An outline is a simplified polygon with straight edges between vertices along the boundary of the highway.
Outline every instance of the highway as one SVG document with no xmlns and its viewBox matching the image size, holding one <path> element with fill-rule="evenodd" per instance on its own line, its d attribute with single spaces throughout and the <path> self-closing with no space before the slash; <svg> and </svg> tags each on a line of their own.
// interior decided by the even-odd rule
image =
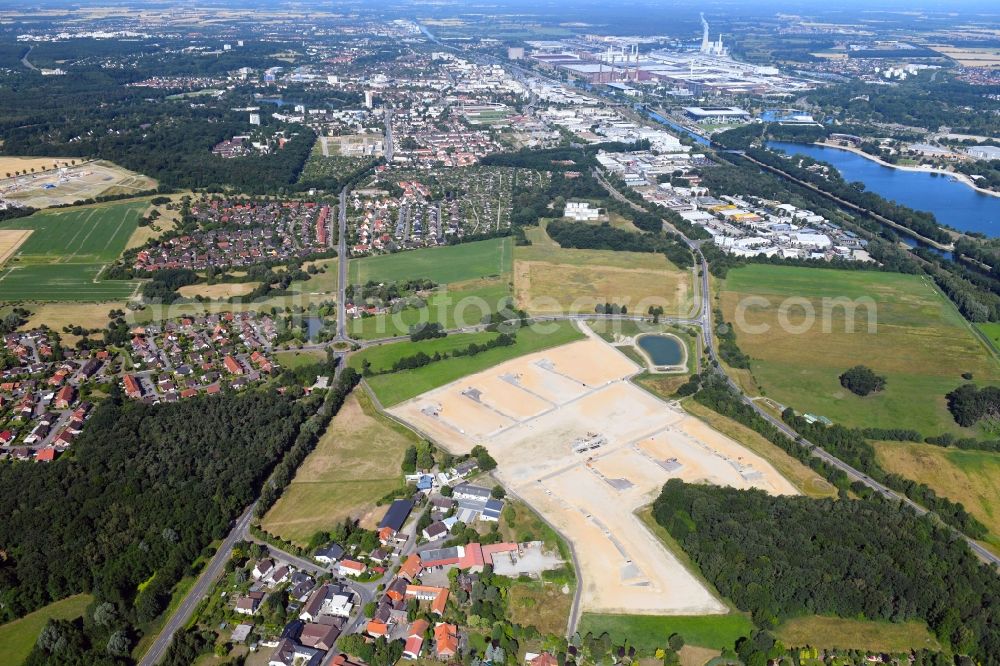
<svg viewBox="0 0 1000 666">
<path fill-rule="evenodd" d="M 139 662 L 139 666 L 153 666 L 161 660 L 173 639 L 174 634 L 188 623 L 201 600 L 220 576 L 224 569 L 226 562 L 230 559 L 235 543 L 246 538 L 248 528 L 252 519 L 256 500 L 240 517 L 217 551 L 173 614 L 167 621 L 153 643 Z"/>
</svg>

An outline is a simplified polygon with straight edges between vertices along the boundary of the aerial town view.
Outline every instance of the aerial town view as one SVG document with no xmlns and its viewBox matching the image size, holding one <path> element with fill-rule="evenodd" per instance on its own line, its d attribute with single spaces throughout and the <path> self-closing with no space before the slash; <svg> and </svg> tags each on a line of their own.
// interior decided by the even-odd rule
<svg viewBox="0 0 1000 666">
<path fill-rule="evenodd" d="M 587 0 L 346 0 L 337 2 L 128 0 L 0 2 L 0 666 L 1000 666 L 1000 10 L 994 0 L 683 0 L 598 3 Z"/>
</svg>

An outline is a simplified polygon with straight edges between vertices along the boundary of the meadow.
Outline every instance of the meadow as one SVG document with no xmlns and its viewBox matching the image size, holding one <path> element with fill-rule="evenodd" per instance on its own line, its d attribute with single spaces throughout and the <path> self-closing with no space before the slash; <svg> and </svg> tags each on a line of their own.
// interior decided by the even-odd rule
<svg viewBox="0 0 1000 666">
<path fill-rule="evenodd" d="M 419 368 L 372 377 L 366 380 L 384 407 L 398 404 L 433 389 L 447 384 L 467 375 L 476 373 L 513 358 L 571 342 L 582 338 L 583 334 L 569 321 L 547 322 L 518 330 L 516 334 L 517 342 L 512 346 L 494 348 L 476 355 L 441 360 Z"/>
<path fill-rule="evenodd" d="M 41 630 L 49 619 L 71 619 L 81 616 L 89 604 L 93 602 L 93 597 L 86 594 L 79 594 L 52 603 L 21 618 L 0 626 L 0 664 L 20 665 L 29 655 Z"/>
<path fill-rule="evenodd" d="M 271 533 L 299 544 L 305 544 L 315 532 L 332 528 L 346 519 L 361 519 L 366 526 L 371 527 L 371 516 L 378 500 L 402 484 L 401 465 L 405 449 L 417 439 L 412 432 L 378 414 L 363 390 L 359 389 L 349 397 L 313 450 L 299 468 L 294 479 L 261 522 L 262 528 Z"/>
<path fill-rule="evenodd" d="M 480 324 L 484 316 L 502 309 L 510 294 L 507 282 L 500 279 L 486 279 L 450 284 L 435 291 L 427 300 L 425 307 L 404 309 L 398 312 L 348 320 L 348 333 L 352 338 L 367 339 L 407 335 L 411 326 L 426 323 L 440 323 L 448 330 Z"/>
<path fill-rule="evenodd" d="M 986 525 L 991 533 L 987 545 L 1000 554 L 1000 454 L 987 452 L 940 447 L 926 444 L 895 442 L 874 442 L 878 461 L 886 470 L 926 484 L 941 496 L 963 504 L 967 511 Z"/>
<path fill-rule="evenodd" d="M 788 646 L 821 646 L 829 648 L 858 649 L 895 653 L 924 648 L 934 650 L 942 648 L 925 623 L 918 621 L 900 623 L 880 622 L 813 615 L 786 621 L 774 630 L 774 635 Z"/>
<path fill-rule="evenodd" d="M 440 247 L 420 249 L 392 254 L 374 256 L 351 260 L 348 275 L 352 284 L 363 284 L 369 281 L 382 282 L 396 282 L 415 278 L 429 279 L 439 284 L 502 276 L 511 271 L 512 245 L 511 239 L 507 237 Z"/>
<path fill-rule="evenodd" d="M 591 632 L 597 635 L 607 631 L 614 642 L 621 641 L 627 638 L 640 654 L 650 656 L 659 648 L 666 647 L 668 637 L 677 632 L 683 636 L 686 644 L 720 650 L 727 647 L 732 648 L 739 638 L 749 635 L 754 626 L 746 615 L 735 613 L 723 615 L 685 616 L 620 615 L 583 613 L 578 630 L 581 635 Z"/>
<path fill-rule="evenodd" d="M 22 229 L 33 231 L 13 257 L 0 271 L 0 300 L 71 301 L 96 301 L 125 300 L 136 291 L 138 282 L 120 281 L 98 281 L 97 277 L 104 265 L 117 259 L 137 227 L 137 221 L 148 205 L 147 201 L 141 201 L 36 213 L 29 217 L 0 222 L 0 229 Z"/>
<path fill-rule="evenodd" d="M 535 314 L 585 313 L 594 311 L 595 305 L 607 302 L 627 305 L 632 312 L 647 311 L 649 305 L 661 305 L 667 314 L 689 315 L 693 305 L 691 271 L 679 269 L 661 254 L 578 249 L 563 249 L 548 236 L 543 225 L 526 231 L 532 245 L 514 247 L 514 293 L 517 306 Z"/>
<path fill-rule="evenodd" d="M 971 372 L 978 383 L 1000 382 L 1000 369 L 994 356 L 952 305 L 926 277 L 893 273 L 753 265 L 731 271 L 721 289 L 721 305 L 726 321 L 735 327 L 739 348 L 751 357 L 752 377 L 765 395 L 798 411 L 822 415 L 847 426 L 912 428 L 927 436 L 950 432 L 970 436 L 978 433 L 958 426 L 947 410 L 945 395 L 964 382 L 962 373 Z M 839 374 L 859 363 L 888 378 L 884 391 L 861 398 L 840 386 Z M 824 299 L 870 299 L 870 306 L 859 305 L 852 325 L 843 307 L 828 308 L 830 316 L 824 316 Z M 805 305 L 817 313 L 813 325 L 796 330 L 804 320 Z M 786 298 L 791 305 L 784 314 L 788 325 L 782 327 L 779 309 Z M 869 332 L 870 315 L 878 323 L 874 332 Z"/>
<path fill-rule="evenodd" d="M 376 373 L 390 370 L 395 362 L 402 358 L 422 352 L 432 356 L 436 353 L 444 354 L 467 347 L 471 343 L 483 344 L 496 337 L 496 333 L 481 332 L 477 333 L 461 333 L 451 334 L 446 337 L 430 339 L 416 342 L 404 341 L 368 347 L 349 356 L 348 365 L 360 371 L 365 360 L 371 364 L 371 370 Z"/>
</svg>

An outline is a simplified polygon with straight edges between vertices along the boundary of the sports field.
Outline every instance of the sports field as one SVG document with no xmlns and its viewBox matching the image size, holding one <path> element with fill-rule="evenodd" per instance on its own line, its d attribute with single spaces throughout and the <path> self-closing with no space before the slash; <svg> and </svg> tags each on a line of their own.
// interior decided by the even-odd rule
<svg viewBox="0 0 1000 666">
<path fill-rule="evenodd" d="M 879 463 L 888 471 L 926 484 L 941 496 L 963 504 L 967 511 L 987 526 L 991 534 L 988 540 L 995 552 L 1000 552 L 1000 454 L 996 453 L 939 447 L 934 445 L 904 442 L 876 442 L 875 447 Z"/>
<path fill-rule="evenodd" d="M 519 307 L 535 314 L 591 313 L 597 304 L 614 303 L 627 306 L 631 312 L 646 312 L 650 306 L 662 306 L 666 314 L 686 315 L 691 313 L 693 304 L 691 271 L 677 268 L 661 254 L 578 249 L 564 249 L 550 239 L 542 226 L 526 232 L 533 245 L 515 247 L 513 268 L 515 301 Z"/>
<path fill-rule="evenodd" d="M 410 326 L 426 323 L 441 323 L 447 330 L 480 324 L 484 316 L 497 311 L 504 306 L 510 294 L 507 281 L 500 279 L 485 279 L 450 284 L 435 291 L 427 300 L 425 307 L 404 309 L 398 312 L 348 320 L 348 332 L 351 337 L 362 339 L 381 338 L 408 334 Z"/>
<path fill-rule="evenodd" d="M 927 436 L 949 431 L 969 435 L 977 433 L 957 426 L 946 408 L 945 395 L 964 382 L 962 372 L 972 372 L 979 383 L 1000 382 L 1000 367 L 983 342 L 928 278 L 893 273 L 753 265 L 731 271 L 722 288 L 721 303 L 726 321 L 735 327 L 739 347 L 750 356 L 753 376 L 767 396 L 798 411 L 822 415 L 849 426 L 914 428 Z M 838 376 L 856 364 L 865 364 L 888 378 L 885 391 L 862 398 L 841 387 Z M 837 305 L 835 299 L 848 299 L 856 305 L 853 325 L 849 324 L 849 308 Z M 806 308 L 812 308 L 816 316 L 811 326 L 804 325 Z M 869 332 L 869 321 L 876 323 L 875 332 Z M 786 326 L 782 326 L 782 304 Z"/>
<path fill-rule="evenodd" d="M 137 222 L 148 202 L 131 202 L 38 213 L 29 217 L 10 220 L 0 223 L 0 230 L 29 230 L 31 234 L 14 255 L 0 270 L 0 300 L 73 301 L 94 301 L 125 300 L 136 290 L 138 283 L 122 281 L 96 281 L 97 276 L 105 265 L 117 259 L 136 227 Z"/>
<path fill-rule="evenodd" d="M 385 255 L 381 255 L 351 260 L 348 275 L 352 284 L 362 284 L 369 281 L 392 282 L 418 278 L 429 279 L 440 284 L 465 281 L 488 277 L 497 277 L 511 272 L 512 244 L 510 237 L 487 240 L 435 248 L 420 249 Z"/>
<path fill-rule="evenodd" d="M 20 665 L 29 655 L 41 630 L 49 619 L 71 619 L 81 616 L 87 607 L 93 600 L 92 596 L 85 594 L 79 594 L 50 604 L 17 620 L 0 626 L 0 664 Z"/>
<path fill-rule="evenodd" d="M 299 468 L 294 479 L 262 521 L 262 528 L 271 533 L 303 545 L 316 531 L 332 529 L 346 518 L 361 519 L 365 526 L 372 527 L 370 515 L 374 510 L 376 501 L 402 484 L 401 465 L 405 449 L 417 439 L 412 433 L 376 414 L 363 390 L 359 389 L 348 398 L 314 449 Z"/>
<path fill-rule="evenodd" d="M 475 373 L 516 357 L 581 339 L 583 335 L 570 322 L 548 322 L 517 331 L 515 344 L 511 346 L 494 348 L 474 356 L 445 359 L 420 368 L 369 378 L 367 382 L 385 407 L 392 406 L 470 374 Z"/>
</svg>

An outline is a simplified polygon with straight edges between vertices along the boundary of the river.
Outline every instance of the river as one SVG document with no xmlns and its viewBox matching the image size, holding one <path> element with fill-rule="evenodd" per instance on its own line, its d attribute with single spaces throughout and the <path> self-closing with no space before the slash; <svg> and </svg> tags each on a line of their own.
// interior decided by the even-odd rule
<svg viewBox="0 0 1000 666">
<path fill-rule="evenodd" d="M 767 144 L 769 148 L 779 149 L 791 154 L 801 154 L 832 164 L 848 182 L 862 181 L 868 190 L 913 209 L 933 213 L 939 222 L 961 231 L 979 232 L 991 237 L 1000 236 L 1000 198 L 980 193 L 960 182 L 953 180 L 949 176 L 902 170 L 884 166 L 851 152 L 818 145 L 771 141 Z"/>
</svg>

